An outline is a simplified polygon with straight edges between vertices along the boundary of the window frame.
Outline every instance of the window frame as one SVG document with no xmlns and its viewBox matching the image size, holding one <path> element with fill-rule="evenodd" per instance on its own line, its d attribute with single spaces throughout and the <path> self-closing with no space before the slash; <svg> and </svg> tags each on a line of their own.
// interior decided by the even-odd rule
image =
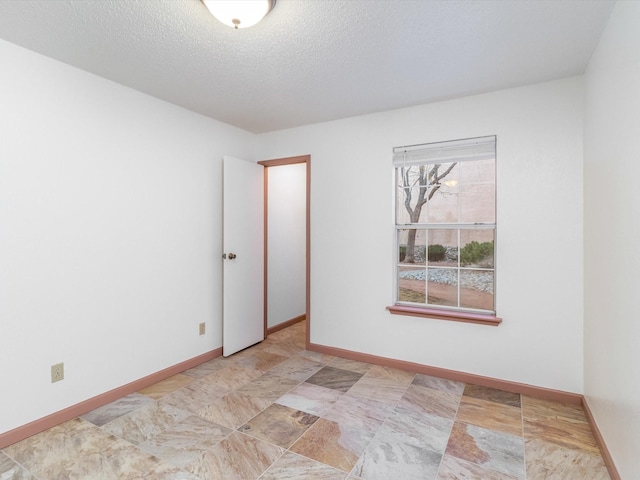
<svg viewBox="0 0 640 480">
<path fill-rule="evenodd" d="M 413 316 L 498 326 L 503 320 L 496 316 L 496 293 L 497 211 L 497 136 L 491 135 L 465 139 L 397 147 L 393 148 L 394 158 L 393 166 L 394 188 L 394 209 L 393 299 L 394 305 L 387 307 L 391 314 Z M 428 296 L 423 304 L 399 300 L 399 272 L 401 267 L 412 266 L 400 263 L 400 231 L 413 229 L 426 231 L 427 239 L 429 230 L 442 230 L 457 231 L 458 240 L 462 230 L 493 230 L 494 253 L 493 268 L 488 270 L 493 271 L 493 310 L 486 310 L 460 306 L 460 273 L 466 269 L 460 264 L 460 239 L 458 243 L 458 263 L 456 267 L 446 267 L 457 271 L 457 306 L 450 306 L 427 304 Z M 401 165 L 397 158 L 397 154 L 403 154 L 405 159 L 408 151 L 422 153 L 427 157 L 434 151 L 435 158 L 421 160 L 411 159 L 409 166 L 444 164 L 463 161 L 477 161 L 482 159 L 467 158 L 463 155 L 455 160 L 456 147 L 471 148 L 475 145 L 492 145 L 493 151 L 489 158 L 493 158 L 494 172 L 493 182 L 494 194 L 494 222 L 462 222 L 452 223 L 418 222 L 400 223 L 399 209 L 401 208 L 399 190 Z M 425 275 L 428 275 L 429 262 L 427 256 L 429 241 L 425 241 Z M 453 157 L 446 158 L 447 148 L 452 152 Z M 438 151 L 443 152 L 439 158 Z M 428 202 L 424 205 L 429 209 Z M 427 277 L 424 283 L 428 283 Z"/>
</svg>

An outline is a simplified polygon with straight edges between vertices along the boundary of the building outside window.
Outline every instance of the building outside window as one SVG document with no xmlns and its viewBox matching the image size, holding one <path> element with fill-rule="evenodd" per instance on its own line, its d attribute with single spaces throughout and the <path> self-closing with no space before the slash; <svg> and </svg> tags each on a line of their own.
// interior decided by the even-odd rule
<svg viewBox="0 0 640 480">
<path fill-rule="evenodd" d="M 476 138 L 394 148 L 393 160 L 396 182 L 396 193 L 395 304 L 400 305 L 495 315 L 496 201 L 496 136 Z"/>
</svg>

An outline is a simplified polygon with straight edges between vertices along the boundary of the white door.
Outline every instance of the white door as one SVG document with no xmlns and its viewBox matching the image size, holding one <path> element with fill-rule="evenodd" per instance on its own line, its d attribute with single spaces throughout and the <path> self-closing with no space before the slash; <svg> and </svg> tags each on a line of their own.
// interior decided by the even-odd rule
<svg viewBox="0 0 640 480">
<path fill-rule="evenodd" d="M 263 340 L 264 334 L 264 167 L 260 165 L 224 155 L 223 160 L 223 346 L 223 355 L 227 356 Z"/>
</svg>

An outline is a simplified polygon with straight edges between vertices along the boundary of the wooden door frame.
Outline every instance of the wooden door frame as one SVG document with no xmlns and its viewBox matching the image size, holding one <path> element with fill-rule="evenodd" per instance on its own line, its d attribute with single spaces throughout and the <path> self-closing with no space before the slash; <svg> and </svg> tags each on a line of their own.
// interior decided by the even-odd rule
<svg viewBox="0 0 640 480">
<path fill-rule="evenodd" d="M 299 316 L 269 329 L 267 323 L 267 317 L 268 313 L 267 306 L 268 299 L 267 295 L 268 283 L 268 171 L 270 167 L 298 164 L 302 163 L 306 164 L 306 216 L 305 220 L 306 252 L 305 266 L 306 270 L 305 302 L 306 346 L 308 347 L 310 343 L 310 234 L 310 211 L 311 159 L 310 155 L 297 156 L 260 161 L 256 162 L 264 167 L 264 291 L 264 334 L 265 338 L 271 333 L 279 330 L 299 321 Z"/>
</svg>

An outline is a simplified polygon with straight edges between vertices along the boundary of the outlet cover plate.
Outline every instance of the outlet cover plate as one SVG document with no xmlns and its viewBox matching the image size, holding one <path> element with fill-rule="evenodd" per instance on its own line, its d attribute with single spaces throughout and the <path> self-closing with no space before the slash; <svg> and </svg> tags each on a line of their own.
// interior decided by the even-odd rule
<svg viewBox="0 0 640 480">
<path fill-rule="evenodd" d="M 199 335 L 203 335 L 205 334 L 206 326 L 205 322 L 203 322 L 199 324 Z"/>
<path fill-rule="evenodd" d="M 54 383 L 60 381 L 64 379 L 64 363 L 60 363 L 51 366 L 51 383 Z"/>
</svg>

